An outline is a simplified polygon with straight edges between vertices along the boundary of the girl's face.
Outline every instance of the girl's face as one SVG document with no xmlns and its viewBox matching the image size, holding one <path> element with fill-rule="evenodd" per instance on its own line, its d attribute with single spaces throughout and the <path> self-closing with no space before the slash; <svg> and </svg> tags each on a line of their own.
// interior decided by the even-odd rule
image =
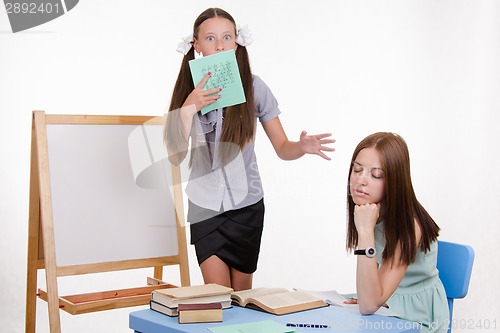
<svg viewBox="0 0 500 333">
<path fill-rule="evenodd" d="M 220 17 L 214 17 L 204 21 L 199 27 L 198 38 L 194 40 L 194 47 L 197 53 L 200 53 L 204 56 L 208 56 L 220 52 L 232 49 L 236 50 L 237 46 L 236 42 L 235 29 L 234 24 L 228 19 Z"/>
<path fill-rule="evenodd" d="M 350 193 L 355 204 L 359 205 L 375 203 L 379 203 L 383 198 L 385 181 L 384 178 L 384 171 L 381 167 L 381 163 L 379 153 L 373 148 L 363 148 L 358 154 L 353 163 L 352 171 L 349 180 Z"/>
</svg>

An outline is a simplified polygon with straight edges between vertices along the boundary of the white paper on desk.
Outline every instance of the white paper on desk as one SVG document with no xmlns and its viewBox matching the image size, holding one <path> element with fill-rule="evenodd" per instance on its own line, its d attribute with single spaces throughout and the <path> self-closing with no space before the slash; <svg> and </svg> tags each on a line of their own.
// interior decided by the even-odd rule
<svg viewBox="0 0 500 333">
<path fill-rule="evenodd" d="M 317 291 L 299 290 L 305 292 L 322 299 L 328 304 L 334 306 L 339 306 L 351 310 L 355 311 L 359 313 L 359 304 L 347 304 L 343 303 L 348 300 L 335 290 L 325 291 Z M 374 314 L 385 316 L 389 316 L 398 317 L 399 315 L 393 311 L 385 307 L 380 307 Z M 297 291 L 298 289 L 293 288 Z"/>
</svg>

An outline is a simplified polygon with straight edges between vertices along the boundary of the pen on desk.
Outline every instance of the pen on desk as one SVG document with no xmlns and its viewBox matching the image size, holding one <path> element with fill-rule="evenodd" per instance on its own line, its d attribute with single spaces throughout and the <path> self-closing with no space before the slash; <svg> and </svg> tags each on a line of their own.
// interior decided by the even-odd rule
<svg viewBox="0 0 500 333">
<path fill-rule="evenodd" d="M 287 323 L 286 326 L 288 327 L 307 328 L 330 328 L 330 325 L 322 324 L 301 323 Z"/>
</svg>

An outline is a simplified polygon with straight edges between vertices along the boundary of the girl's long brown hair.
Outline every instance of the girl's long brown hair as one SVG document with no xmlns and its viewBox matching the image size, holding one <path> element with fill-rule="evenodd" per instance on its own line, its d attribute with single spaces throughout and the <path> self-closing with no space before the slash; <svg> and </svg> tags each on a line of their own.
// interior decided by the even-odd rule
<svg viewBox="0 0 500 333">
<path fill-rule="evenodd" d="M 229 161 L 231 154 L 230 147 L 236 145 L 240 150 L 250 141 L 254 138 L 256 124 L 252 74 L 247 50 L 245 46 L 238 45 L 236 51 L 236 57 L 246 99 L 246 103 L 228 107 L 226 109 L 220 141 L 226 143 L 232 143 L 235 145 L 229 144 L 221 145 L 221 149 L 220 154 L 222 161 Z M 195 58 L 194 53 L 194 47 L 192 47 L 188 53 L 184 56 L 176 83 L 174 88 L 170 105 L 169 111 L 173 111 L 180 108 L 194 88 L 189 67 L 189 61 Z M 193 29 L 193 38 L 197 40 L 200 26 L 205 20 L 216 17 L 221 17 L 230 20 L 233 24 L 235 28 L 235 36 L 237 34 L 235 21 L 231 15 L 225 11 L 219 8 L 209 8 L 201 13 L 195 21 Z M 166 134 L 167 138 L 166 142 L 182 142 L 186 140 L 181 126 L 172 126 L 166 125 L 171 130 Z M 176 116 L 170 117 L 171 113 L 167 119 L 168 122 L 174 122 L 179 121 Z"/>
<path fill-rule="evenodd" d="M 385 222 L 385 231 L 386 245 L 382 254 L 383 260 L 393 259 L 398 241 L 402 247 L 400 264 L 410 265 L 416 258 L 417 248 L 425 252 L 429 251 L 431 243 L 437 240 L 440 228 L 418 201 L 414 192 L 411 180 L 409 151 L 406 143 L 403 138 L 393 133 L 380 132 L 369 135 L 358 144 L 352 156 L 353 162 L 361 150 L 365 148 L 374 148 L 380 153 L 381 167 L 384 171 L 385 184 L 384 189 L 384 196 L 380 204 L 381 219 Z M 356 249 L 358 242 L 358 236 L 354 221 L 354 209 L 355 205 L 350 194 L 349 185 L 353 166 L 352 162 L 349 170 L 347 197 L 348 212 L 347 239 L 346 246 L 348 250 Z M 419 224 L 422 236 L 419 245 L 416 240 L 414 220 Z"/>
</svg>

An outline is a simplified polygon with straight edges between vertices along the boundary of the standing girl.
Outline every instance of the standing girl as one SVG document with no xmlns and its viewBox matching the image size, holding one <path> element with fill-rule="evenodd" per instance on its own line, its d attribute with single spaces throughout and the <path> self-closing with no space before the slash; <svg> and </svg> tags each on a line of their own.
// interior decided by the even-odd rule
<svg viewBox="0 0 500 333">
<path fill-rule="evenodd" d="M 215 283 L 239 290 L 250 289 L 252 285 L 252 275 L 256 271 L 263 226 L 264 212 L 263 192 L 254 150 L 256 119 L 260 121 L 278 156 L 285 160 L 295 160 L 307 153 L 316 154 L 330 161 L 323 151 L 335 151 L 326 145 L 335 142 L 328 134 L 310 135 L 302 131 L 299 142 L 288 141 L 278 117 L 280 113 L 277 102 L 271 91 L 259 77 L 252 74 L 246 47 L 251 41 L 248 31 L 238 30 L 232 16 L 220 8 L 209 8 L 199 15 L 194 24 L 192 37 L 185 38 L 179 49 L 185 54 L 173 93 L 168 116 L 165 137 L 170 161 L 177 165 L 187 156 L 189 139 L 191 140 L 190 177 L 186 190 L 189 199 L 188 218 L 190 224 L 191 242 L 195 247 L 197 257 L 205 283 Z M 198 111 L 220 98 L 219 88 L 201 90 L 210 78 L 209 72 L 197 86 L 193 85 L 188 62 L 195 58 L 195 52 L 202 56 L 207 56 L 234 48 L 247 103 L 220 109 L 201 115 Z"/>
<path fill-rule="evenodd" d="M 437 237 L 440 229 L 431 217 L 418 201 L 413 190 L 410 174 L 410 162 L 408 148 L 402 137 L 392 133 L 374 133 L 360 142 L 353 153 L 348 182 L 348 216 L 347 249 L 358 255 L 356 278 L 357 295 L 360 312 L 364 314 L 371 314 L 386 303 L 391 310 L 399 314 L 401 318 L 421 323 L 421 331 L 446 332 L 448 328 L 449 313 L 445 291 L 439 278 L 436 266 L 437 260 Z"/>
</svg>

